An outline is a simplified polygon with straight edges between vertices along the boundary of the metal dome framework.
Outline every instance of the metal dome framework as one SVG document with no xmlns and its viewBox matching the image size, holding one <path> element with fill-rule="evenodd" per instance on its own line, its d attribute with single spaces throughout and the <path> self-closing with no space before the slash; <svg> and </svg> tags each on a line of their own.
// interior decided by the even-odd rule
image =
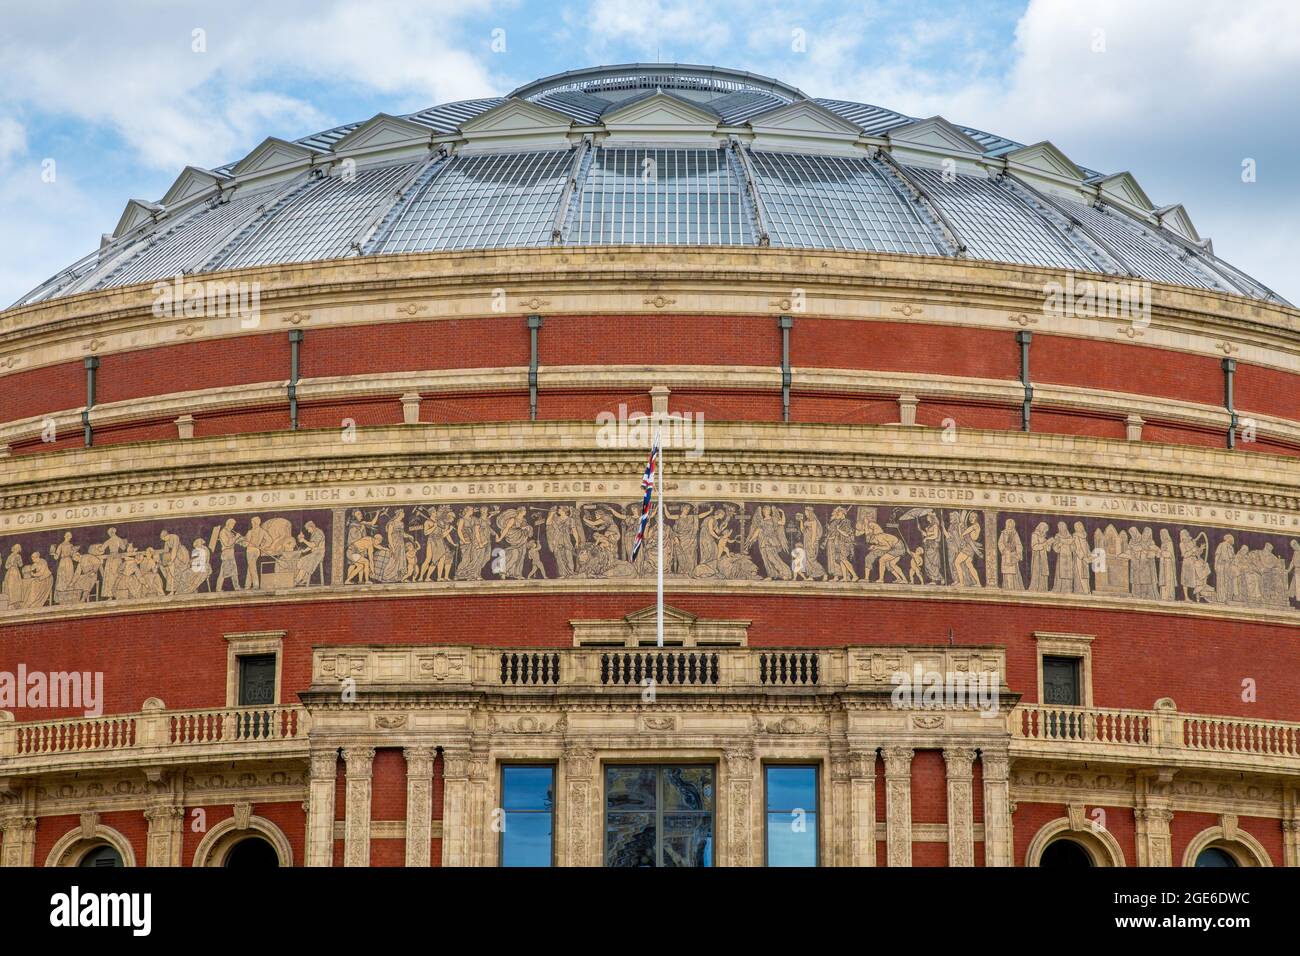
<svg viewBox="0 0 1300 956">
<path fill-rule="evenodd" d="M 505 96 L 446 104 L 402 116 L 381 115 L 291 141 L 270 137 L 240 161 L 211 170 L 187 167 L 159 202 L 132 200 L 99 249 L 58 273 L 15 304 L 23 305 L 82 292 L 235 268 L 406 252 L 570 245 L 763 245 L 970 258 L 1169 283 L 1283 303 L 1272 291 L 1216 256 L 1180 204 L 1156 208 L 1130 173 L 1106 175 L 1078 166 L 1049 142 L 1028 146 L 936 117 L 921 120 L 871 105 L 808 97 L 792 85 L 741 71 L 699 65 L 627 64 L 566 72 L 531 82 Z"/>
</svg>

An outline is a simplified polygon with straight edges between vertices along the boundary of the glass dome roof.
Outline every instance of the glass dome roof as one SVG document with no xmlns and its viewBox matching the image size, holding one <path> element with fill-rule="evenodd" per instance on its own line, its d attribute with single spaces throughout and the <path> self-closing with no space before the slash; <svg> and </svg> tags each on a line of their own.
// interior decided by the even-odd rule
<svg viewBox="0 0 1300 956">
<path fill-rule="evenodd" d="M 1143 279 L 1279 301 L 1278 295 L 1215 256 L 1180 204 L 1156 209 L 1129 173 L 1108 175 L 1076 165 L 1048 142 L 1028 146 L 936 117 L 922 120 L 868 104 L 813 98 L 778 80 L 716 66 L 627 64 L 566 72 L 525 84 L 504 97 L 450 103 L 397 117 L 384 114 L 291 141 L 270 138 L 242 160 L 210 171 L 188 167 L 160 202 L 132 201 L 99 249 L 60 272 L 19 301 L 18 305 L 94 290 L 227 269 L 358 256 L 517 247 L 613 245 L 756 245 L 968 258 Z"/>
</svg>

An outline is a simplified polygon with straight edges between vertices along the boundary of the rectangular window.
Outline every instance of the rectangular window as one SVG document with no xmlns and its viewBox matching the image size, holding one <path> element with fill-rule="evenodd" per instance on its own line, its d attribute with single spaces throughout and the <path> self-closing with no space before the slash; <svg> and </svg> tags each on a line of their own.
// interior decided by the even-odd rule
<svg viewBox="0 0 1300 956">
<path fill-rule="evenodd" d="M 553 861 L 554 767 L 547 765 L 507 765 L 502 767 L 502 792 L 503 828 L 500 841 L 501 865 L 507 867 L 549 867 Z"/>
<path fill-rule="evenodd" d="M 1080 704 L 1079 659 L 1067 657 L 1053 657 L 1045 656 L 1042 661 L 1045 703 L 1051 705 L 1076 706 Z"/>
<path fill-rule="evenodd" d="M 766 865 L 770 867 L 813 867 L 818 865 L 818 772 L 815 766 L 774 765 L 765 767 Z"/>
<path fill-rule="evenodd" d="M 271 705 L 275 703 L 276 654 L 239 656 L 239 683 L 238 706 L 254 706 Z"/>
<path fill-rule="evenodd" d="M 649 766 L 645 767 L 607 767 L 605 777 L 605 864 L 610 867 L 712 867 L 714 794 L 714 768 L 710 766 Z"/>
<path fill-rule="evenodd" d="M 1045 704 L 1060 706 L 1077 706 L 1081 704 L 1080 685 L 1080 658 L 1044 656 L 1042 661 Z M 1050 736 L 1065 739 L 1079 739 L 1083 730 L 1082 715 L 1074 712 L 1048 712 L 1047 717 L 1047 730 Z"/>
</svg>

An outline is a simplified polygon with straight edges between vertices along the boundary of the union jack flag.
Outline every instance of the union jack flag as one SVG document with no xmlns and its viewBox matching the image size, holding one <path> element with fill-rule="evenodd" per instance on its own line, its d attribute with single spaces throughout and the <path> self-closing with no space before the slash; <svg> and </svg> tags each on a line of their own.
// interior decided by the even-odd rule
<svg viewBox="0 0 1300 956">
<path fill-rule="evenodd" d="M 644 495 L 639 525 L 631 554 L 631 559 L 634 563 L 643 544 L 645 531 L 650 513 L 650 505 L 655 486 L 658 461 L 660 450 L 657 436 L 656 436 L 642 480 Z"/>
</svg>

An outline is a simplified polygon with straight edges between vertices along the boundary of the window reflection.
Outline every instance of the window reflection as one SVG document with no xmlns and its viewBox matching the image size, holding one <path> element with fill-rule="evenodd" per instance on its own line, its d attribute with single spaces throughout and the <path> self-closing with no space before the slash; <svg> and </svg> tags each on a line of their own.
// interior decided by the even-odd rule
<svg viewBox="0 0 1300 956">
<path fill-rule="evenodd" d="M 818 819 L 817 768 L 813 766 L 767 766 L 765 770 L 766 830 L 766 857 L 768 867 L 809 867 L 818 865 Z"/>
<path fill-rule="evenodd" d="M 684 767 L 607 767 L 605 778 L 605 861 L 609 867 L 705 867 L 712 866 L 714 789 L 714 769 L 710 766 Z"/>
<path fill-rule="evenodd" d="M 550 766 L 528 765 L 512 765 L 502 767 L 502 803 L 504 828 L 501 835 L 501 865 L 509 867 L 546 867 L 553 863 L 554 767 Z"/>
</svg>

